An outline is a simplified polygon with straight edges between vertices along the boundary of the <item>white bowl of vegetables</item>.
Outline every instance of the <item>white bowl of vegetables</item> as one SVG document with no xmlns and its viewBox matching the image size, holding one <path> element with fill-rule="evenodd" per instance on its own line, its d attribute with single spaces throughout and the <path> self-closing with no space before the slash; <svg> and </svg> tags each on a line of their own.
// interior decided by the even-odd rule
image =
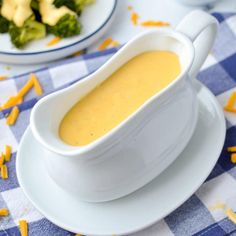
<svg viewBox="0 0 236 236">
<path fill-rule="evenodd" d="M 24 64 L 29 64 L 45 62 L 55 60 L 72 54 L 88 46 L 100 37 L 107 30 L 113 19 L 117 4 L 117 0 L 55 0 L 0 0 L 0 61 L 9 63 Z"/>
</svg>

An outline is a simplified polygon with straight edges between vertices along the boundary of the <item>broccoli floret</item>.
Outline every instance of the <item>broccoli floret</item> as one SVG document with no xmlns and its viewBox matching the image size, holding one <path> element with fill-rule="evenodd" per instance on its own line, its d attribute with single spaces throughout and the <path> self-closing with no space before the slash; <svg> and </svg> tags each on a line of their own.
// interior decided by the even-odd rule
<svg viewBox="0 0 236 236">
<path fill-rule="evenodd" d="M 65 6 L 71 10 L 77 13 L 77 15 L 80 15 L 86 5 L 88 5 L 94 2 L 94 0 L 70 0 L 72 1 L 64 0 L 54 0 L 53 4 L 58 8 L 64 6 Z"/>
<path fill-rule="evenodd" d="M 27 20 L 26 21 L 22 27 L 18 27 L 13 23 L 11 23 L 9 28 L 9 32 L 11 39 L 12 43 L 18 48 L 22 48 L 29 42 L 36 39 L 44 38 L 46 35 L 46 29 L 45 25 L 42 24 L 36 21 L 35 22 L 34 15 Z"/>
<path fill-rule="evenodd" d="M 31 7 L 34 11 L 35 10 L 39 11 L 39 4 L 38 0 L 31 0 Z"/>
<path fill-rule="evenodd" d="M 47 29 L 48 33 L 51 33 L 61 38 L 65 38 L 77 35 L 81 32 L 81 26 L 75 15 L 66 14 L 59 20 L 55 26 L 49 26 L 48 24 Z"/>
<path fill-rule="evenodd" d="M 58 8 L 63 7 L 61 6 L 66 6 L 68 8 L 73 11 L 76 11 L 76 5 L 74 0 L 69 1 L 67 0 L 54 0 L 53 4 Z"/>
<path fill-rule="evenodd" d="M 4 33 L 8 32 L 10 23 L 7 19 L 0 15 L 0 33 Z"/>
<path fill-rule="evenodd" d="M 80 15 L 82 11 L 83 11 L 86 6 L 91 4 L 94 3 L 95 0 L 74 0 L 76 5 L 76 11 L 78 15 Z"/>
<path fill-rule="evenodd" d="M 35 16 L 36 21 L 41 22 L 42 22 L 42 18 L 40 13 L 39 10 L 39 1 L 37 0 L 31 0 L 31 7 Z"/>
</svg>

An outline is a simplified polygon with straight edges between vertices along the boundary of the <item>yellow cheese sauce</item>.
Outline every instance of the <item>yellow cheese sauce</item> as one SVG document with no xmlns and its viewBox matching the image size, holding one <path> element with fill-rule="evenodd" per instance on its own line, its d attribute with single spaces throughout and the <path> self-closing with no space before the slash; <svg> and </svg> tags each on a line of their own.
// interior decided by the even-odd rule
<svg viewBox="0 0 236 236">
<path fill-rule="evenodd" d="M 89 144 L 107 133 L 127 118 L 151 97 L 169 85 L 181 72 L 181 68 L 178 56 L 172 52 L 164 51 L 150 51 L 141 54 L 133 58 L 122 66 L 108 78 L 74 105 L 65 116 L 61 122 L 59 129 L 59 136 L 67 144 L 75 146 L 81 146 Z"/>
<path fill-rule="evenodd" d="M 40 0 L 39 3 L 40 12 L 42 16 L 42 19 L 43 23 L 53 26 L 57 24 L 61 17 L 65 15 L 65 14 L 76 15 L 74 12 L 67 8 L 68 7 L 63 6 L 59 8 L 56 8 L 54 4 L 53 5 L 54 0 Z"/>
<path fill-rule="evenodd" d="M 26 19 L 27 20 L 33 13 L 33 12 L 30 5 L 31 4 L 31 0 L 3 0 L 2 5 L 1 11 L 1 15 L 3 16 L 10 21 L 13 21 L 18 27 L 22 27 Z"/>
<path fill-rule="evenodd" d="M 10 21 L 12 21 L 16 10 L 16 7 L 15 0 L 3 0 L 2 3 L 1 11 L 1 15 Z"/>
</svg>

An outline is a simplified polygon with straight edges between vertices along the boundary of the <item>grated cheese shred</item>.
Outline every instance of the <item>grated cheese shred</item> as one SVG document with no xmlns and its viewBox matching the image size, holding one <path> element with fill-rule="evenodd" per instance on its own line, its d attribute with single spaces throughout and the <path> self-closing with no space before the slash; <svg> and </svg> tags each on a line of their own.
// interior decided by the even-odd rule
<svg viewBox="0 0 236 236">
<path fill-rule="evenodd" d="M 19 225 L 21 236 L 28 236 L 28 224 L 26 220 L 19 220 Z"/>
<path fill-rule="evenodd" d="M 225 106 L 224 105 L 224 110 L 230 112 L 236 113 L 236 108 L 234 107 L 236 100 L 236 92 L 232 92 Z"/>
<path fill-rule="evenodd" d="M 229 152 L 236 152 L 236 146 L 230 146 L 232 147 L 228 147 L 227 150 Z"/>
<path fill-rule="evenodd" d="M 59 37 L 54 37 L 52 40 L 47 43 L 47 46 L 50 47 L 55 45 L 60 42 L 61 38 Z"/>
<path fill-rule="evenodd" d="M 5 147 L 5 161 L 9 162 L 11 157 L 11 146 L 7 145 Z"/>
<path fill-rule="evenodd" d="M 235 165 L 236 161 L 236 153 L 232 153 L 230 158 L 232 163 L 234 163 Z"/>
<path fill-rule="evenodd" d="M 20 110 L 19 109 L 17 106 L 14 106 L 6 120 L 6 124 L 10 126 L 14 125 L 19 115 Z"/>
<path fill-rule="evenodd" d="M 113 41 L 111 37 L 106 38 L 103 42 L 102 42 L 98 48 L 98 50 L 104 50 L 109 46 L 110 46 Z"/>
<path fill-rule="evenodd" d="M 17 95 L 9 97 L 9 98 L 0 108 L 0 110 L 6 109 L 17 105 L 22 103 L 24 99 L 24 97 L 34 86 L 35 93 L 38 95 L 42 95 L 43 91 L 43 90 L 36 75 L 32 73 L 31 72 L 29 79 L 26 83 L 19 91 Z"/>
<path fill-rule="evenodd" d="M 2 153 L 0 156 L 0 169 L 3 164 L 4 164 L 5 158 L 4 154 Z"/>
<path fill-rule="evenodd" d="M 0 76 L 0 81 L 6 80 L 8 77 L 6 76 Z"/>
<path fill-rule="evenodd" d="M 8 209 L 4 208 L 1 208 L 0 211 L 0 217 L 3 216 L 8 216 L 9 214 L 9 213 Z"/>
<path fill-rule="evenodd" d="M 40 96 L 41 95 L 43 94 L 43 90 L 38 80 L 37 76 L 33 73 L 31 73 L 30 76 L 30 80 L 34 81 L 33 82 L 34 88 L 36 95 Z"/>
<path fill-rule="evenodd" d="M 171 25 L 167 22 L 158 21 L 154 21 L 150 20 L 151 21 L 145 21 L 141 23 L 141 26 L 148 27 L 159 27 L 167 26 Z"/>
<path fill-rule="evenodd" d="M 8 179 L 8 170 L 6 165 L 2 165 L 1 168 L 1 175 L 2 179 Z"/>
<path fill-rule="evenodd" d="M 225 211 L 226 214 L 231 221 L 235 224 L 236 224 L 236 215 L 231 208 L 227 208 Z"/>
<path fill-rule="evenodd" d="M 135 12 L 134 11 L 131 15 L 131 23 L 132 21 L 133 25 L 137 26 L 135 25 L 138 25 L 139 15 Z"/>
</svg>

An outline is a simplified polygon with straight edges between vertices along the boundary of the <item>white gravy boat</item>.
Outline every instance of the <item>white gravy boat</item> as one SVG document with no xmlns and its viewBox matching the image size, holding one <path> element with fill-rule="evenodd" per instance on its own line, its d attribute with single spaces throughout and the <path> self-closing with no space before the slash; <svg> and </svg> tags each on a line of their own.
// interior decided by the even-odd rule
<svg viewBox="0 0 236 236">
<path fill-rule="evenodd" d="M 30 126 L 36 139 L 45 149 L 44 161 L 46 169 L 53 180 L 67 192 L 75 194 L 82 200 L 96 202 L 112 200 L 126 195 L 142 187 L 156 177 L 174 161 L 187 144 L 193 133 L 197 121 L 198 107 L 196 93 L 191 81 L 195 77 L 208 54 L 217 32 L 217 22 L 215 18 L 202 11 L 194 11 L 185 17 L 175 30 L 158 29 L 146 32 L 136 37 L 129 42 L 95 73 L 67 88 L 42 98 L 34 107 L 31 114 Z M 163 90 L 152 97 L 133 114 L 119 125 L 102 137 L 87 146 L 76 147 L 65 144 L 59 137 L 58 131 L 61 120 L 64 116 L 76 102 L 102 82 L 125 63 L 136 55 L 149 50 L 165 50 L 174 52 L 179 56 L 182 69 L 181 74 Z"/>
</svg>

